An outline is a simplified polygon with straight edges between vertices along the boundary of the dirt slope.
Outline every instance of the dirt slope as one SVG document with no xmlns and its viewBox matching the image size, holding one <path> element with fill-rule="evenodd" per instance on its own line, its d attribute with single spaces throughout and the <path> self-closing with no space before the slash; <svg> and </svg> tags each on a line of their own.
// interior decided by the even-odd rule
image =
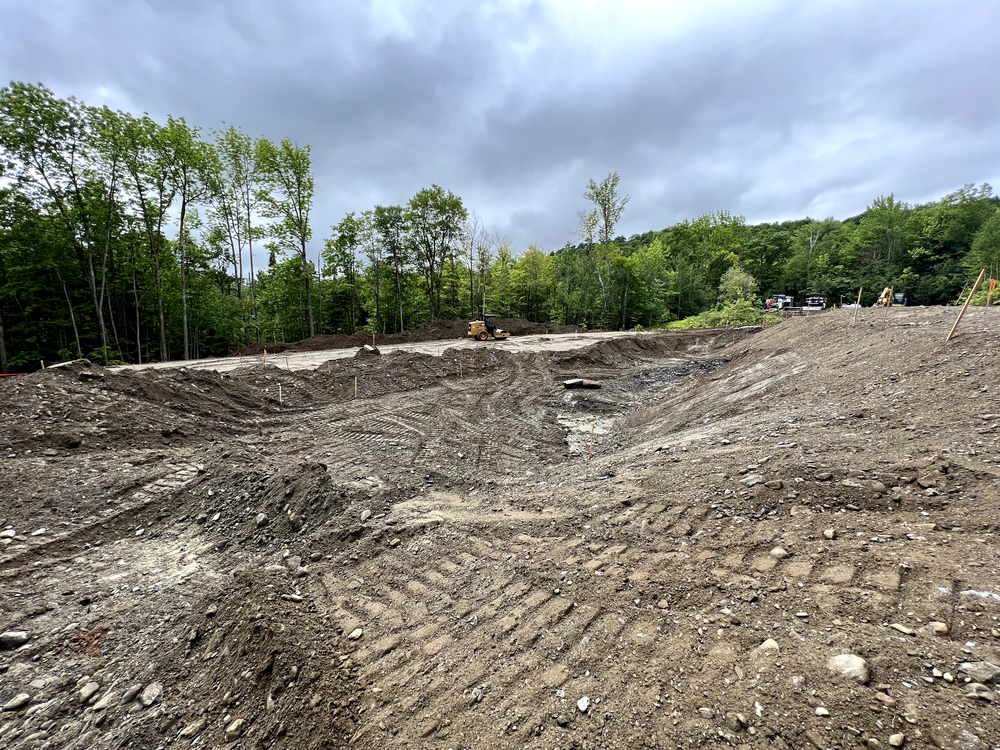
<svg viewBox="0 0 1000 750">
<path fill-rule="evenodd" d="M 955 341 L 944 344 L 953 309 L 862 310 L 856 328 L 848 311 L 792 319 L 761 332 L 686 332 L 607 342 L 573 352 L 521 355 L 486 349 L 336 360 L 312 373 L 249 369 L 226 377 L 205 373 L 105 373 L 95 368 L 40 373 L 0 384 L 0 446 L 8 489 L 0 505 L 1 632 L 27 634 L 1 636 L 0 693 L 0 742 L 9 747 L 226 747 L 626 748 L 691 746 L 1000 748 L 995 686 L 1000 680 L 997 561 L 1000 398 L 992 372 L 1000 331 L 990 311 L 971 311 Z M 835 656 L 863 658 L 863 682 L 834 672 L 826 664 Z M 599 380 L 600 390 L 566 390 L 561 382 L 571 376 Z"/>
</svg>

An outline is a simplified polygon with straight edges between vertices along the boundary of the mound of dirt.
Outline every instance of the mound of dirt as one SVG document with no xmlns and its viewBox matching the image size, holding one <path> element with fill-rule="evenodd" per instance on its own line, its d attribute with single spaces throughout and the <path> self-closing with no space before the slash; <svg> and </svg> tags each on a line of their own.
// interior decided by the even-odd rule
<svg viewBox="0 0 1000 750">
<path fill-rule="evenodd" d="M 438 357 L 410 352 L 332 360 L 312 371 L 248 367 L 224 375 L 179 370 L 101 371 L 81 364 L 0 382 L 0 447 L 6 460 L 0 513 L 0 746 L 14 748 L 160 747 L 555 748 L 624 747 L 1000 747 L 1000 593 L 996 586 L 1000 509 L 1000 393 L 992 375 L 1000 337 L 994 310 L 970 310 L 954 340 L 944 343 L 956 311 L 942 308 L 893 309 L 832 312 L 791 319 L 762 331 L 687 331 L 603 340 L 574 351 L 514 352 L 495 347 L 449 348 Z M 569 375 L 601 382 L 598 390 L 566 390 Z"/>
</svg>

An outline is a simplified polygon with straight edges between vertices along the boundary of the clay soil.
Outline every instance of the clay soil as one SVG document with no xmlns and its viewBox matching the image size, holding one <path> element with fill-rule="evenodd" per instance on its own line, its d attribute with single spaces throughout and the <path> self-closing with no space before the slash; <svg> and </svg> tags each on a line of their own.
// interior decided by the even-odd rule
<svg viewBox="0 0 1000 750">
<path fill-rule="evenodd" d="M 883 747 L 1000 748 L 996 685 L 1000 673 L 1000 568 L 997 555 L 1000 401 L 995 371 L 1000 333 L 995 310 L 971 310 L 952 342 L 944 343 L 955 308 L 881 310 L 833 311 L 759 329 L 677 332 L 611 340 L 568 352 L 511 353 L 488 347 L 334 360 L 312 372 L 107 371 L 81 364 L 0 381 L 0 640 L 0 748 L 468 748 Z M 831 656 L 861 656 L 869 672 L 859 682 L 827 668 Z M 600 381 L 600 390 L 566 390 L 571 377 Z"/>
</svg>

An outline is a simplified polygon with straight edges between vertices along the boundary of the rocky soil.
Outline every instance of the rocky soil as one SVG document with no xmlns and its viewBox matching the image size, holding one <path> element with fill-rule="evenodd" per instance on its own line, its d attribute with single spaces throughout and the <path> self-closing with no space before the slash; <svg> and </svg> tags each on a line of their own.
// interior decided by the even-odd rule
<svg viewBox="0 0 1000 750">
<path fill-rule="evenodd" d="M 509 353 L 491 347 L 334 360 L 312 372 L 249 368 L 226 374 L 190 370 L 110 371 L 81 364 L 0 381 L 0 748 L 387 748 L 934 747 L 973 750 L 1000 748 L 1000 589 L 997 557 L 1000 397 L 994 372 L 1000 336 L 995 310 L 971 310 L 951 343 L 944 340 L 957 312 L 949 307 L 882 310 L 833 311 L 756 330 L 675 332 L 614 340 L 567 352 Z M 601 388 L 565 388 L 570 379 L 597 381 Z"/>
</svg>

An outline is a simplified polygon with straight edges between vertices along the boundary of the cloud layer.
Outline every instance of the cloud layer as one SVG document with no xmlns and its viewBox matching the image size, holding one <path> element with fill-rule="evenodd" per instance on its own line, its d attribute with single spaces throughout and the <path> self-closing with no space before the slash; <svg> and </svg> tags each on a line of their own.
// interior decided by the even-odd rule
<svg viewBox="0 0 1000 750">
<path fill-rule="evenodd" d="M 1000 99 L 995 94 L 995 72 L 1000 66 L 1000 4 L 987 0 L 958 3 L 906 2 L 606 2 L 494 0 L 490 2 L 383 0 L 356 3 L 162 0 L 8 0 L 0 40 L 0 78 L 44 83 L 58 94 L 164 119 L 168 113 L 208 129 L 231 123 L 254 135 L 312 144 L 317 184 L 315 247 L 345 213 L 402 201 L 434 182 L 458 193 L 487 223 L 522 247 L 531 242 L 552 250 L 571 240 L 587 180 L 617 171 L 631 200 L 620 226 L 624 234 L 656 229 L 711 210 L 726 209 L 753 222 L 856 214 L 881 193 L 920 203 L 966 184 L 1000 178 Z"/>
</svg>

